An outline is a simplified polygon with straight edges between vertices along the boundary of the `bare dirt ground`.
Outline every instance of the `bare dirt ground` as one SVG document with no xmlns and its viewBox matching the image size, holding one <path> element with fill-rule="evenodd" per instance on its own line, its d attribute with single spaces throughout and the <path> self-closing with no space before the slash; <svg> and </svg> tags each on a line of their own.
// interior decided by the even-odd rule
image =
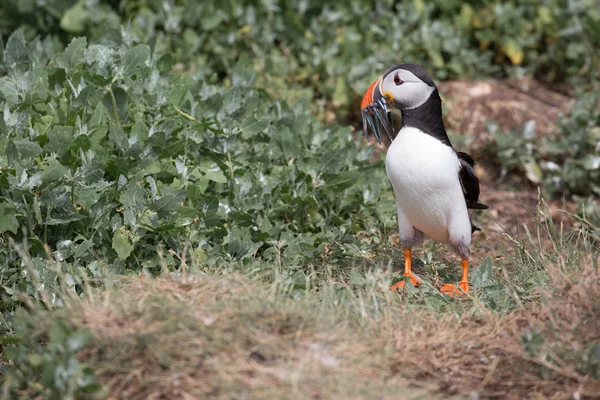
<svg viewBox="0 0 600 400">
<path fill-rule="evenodd" d="M 467 136 L 468 150 L 476 157 L 481 186 L 481 201 L 490 206 L 490 210 L 475 217 L 482 223 L 483 234 L 477 234 L 481 241 L 475 248 L 475 256 L 482 251 L 495 250 L 500 242 L 499 238 L 506 233 L 514 237 L 524 233 L 525 226 L 532 231 L 535 224 L 536 209 L 540 201 L 538 189 L 523 177 L 511 176 L 500 181 L 498 167 L 483 155 L 483 149 L 494 140 L 486 126 L 488 122 L 494 122 L 501 130 L 520 129 L 530 120 L 535 121 L 537 136 L 543 136 L 555 133 L 559 118 L 568 112 L 573 102 L 564 89 L 560 92 L 529 79 L 515 81 L 454 81 L 444 82 L 439 85 L 447 112 L 446 123 L 448 129 Z M 547 203 L 552 218 L 557 223 L 575 224 L 576 221 L 568 219 L 563 211 L 574 212 L 577 207 L 574 203 L 552 200 Z"/>
<path fill-rule="evenodd" d="M 537 135 L 546 135 L 554 132 L 559 116 L 567 113 L 574 101 L 564 93 L 565 89 L 561 92 L 552 89 L 530 79 L 515 81 L 451 81 L 439 83 L 439 90 L 444 101 L 444 106 L 448 112 L 446 123 L 447 128 L 454 132 L 470 136 L 472 140 L 470 146 L 473 150 L 479 150 L 484 144 L 492 139 L 486 126 L 488 121 L 494 122 L 501 130 L 520 129 L 527 121 L 535 120 Z"/>
</svg>

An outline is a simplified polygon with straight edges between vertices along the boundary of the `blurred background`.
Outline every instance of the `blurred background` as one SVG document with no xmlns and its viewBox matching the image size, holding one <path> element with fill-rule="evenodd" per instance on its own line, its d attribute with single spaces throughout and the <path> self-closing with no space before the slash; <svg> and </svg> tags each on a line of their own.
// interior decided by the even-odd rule
<svg viewBox="0 0 600 400">
<path fill-rule="evenodd" d="M 193 71 L 229 87 L 234 66 L 241 62 L 249 63 L 256 72 L 255 86 L 262 88 L 275 98 L 293 101 L 304 99 L 320 120 L 358 126 L 358 101 L 368 84 L 393 63 L 410 61 L 422 64 L 437 82 L 446 101 L 447 123 L 454 136 L 467 134 L 463 142 L 474 151 L 492 153 L 494 179 L 512 172 L 522 174 L 525 181 L 542 187 L 548 196 L 582 199 L 600 194 L 600 143 L 598 93 L 600 46 L 600 3 L 594 0 L 500 1 L 349 1 L 336 3 L 313 1 L 198 1 L 134 0 L 130 1 L 72 0 L 4 0 L 0 6 L 0 33 L 5 42 L 13 31 L 20 28 L 28 41 L 35 38 L 45 50 L 38 57 L 48 56 L 66 46 L 73 37 L 86 36 L 89 42 L 114 46 L 147 43 L 156 55 L 170 55 L 174 71 Z"/>
</svg>

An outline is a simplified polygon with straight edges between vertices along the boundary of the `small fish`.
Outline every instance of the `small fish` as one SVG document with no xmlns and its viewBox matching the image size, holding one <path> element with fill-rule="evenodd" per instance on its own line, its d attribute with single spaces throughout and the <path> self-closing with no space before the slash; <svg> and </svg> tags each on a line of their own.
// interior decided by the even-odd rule
<svg viewBox="0 0 600 400">
<path fill-rule="evenodd" d="M 361 116 L 363 121 L 363 131 L 366 137 L 368 134 L 369 127 L 379 144 L 381 144 L 381 137 L 383 132 L 388 135 L 391 142 L 393 139 L 393 133 L 394 129 L 391 115 L 388 111 L 388 107 L 385 97 L 380 98 L 364 108 L 361 112 Z"/>
</svg>

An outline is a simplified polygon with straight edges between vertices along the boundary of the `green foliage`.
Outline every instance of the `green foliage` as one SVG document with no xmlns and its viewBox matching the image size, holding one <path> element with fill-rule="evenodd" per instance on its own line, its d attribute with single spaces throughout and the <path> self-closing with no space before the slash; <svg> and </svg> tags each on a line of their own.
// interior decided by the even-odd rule
<svg viewBox="0 0 600 400">
<path fill-rule="evenodd" d="M 4 344 L 3 351 L 10 364 L 2 366 L 2 372 L 5 378 L 2 388 L 5 396 L 10 393 L 9 398 L 36 398 L 40 396 L 47 399 L 84 398 L 98 398 L 101 394 L 101 386 L 97 383 L 93 369 L 80 361 L 76 356 L 90 343 L 91 333 L 87 330 L 78 330 L 65 324 L 63 320 L 52 321 L 46 317 L 44 313 L 39 311 L 33 315 L 28 313 L 22 309 L 17 312 L 14 326 L 16 335 L 8 337 L 0 337 L 0 343 Z"/>
<path fill-rule="evenodd" d="M 393 220 L 393 203 L 381 163 L 371 163 L 373 148 L 361 148 L 348 129 L 323 125 L 308 116 L 306 104 L 298 103 L 291 108 L 283 101 L 271 101 L 262 91 L 251 88 L 255 72 L 241 65 L 232 71 L 232 89 L 213 84 L 201 73 L 185 75 L 160 72 L 167 56 L 158 57 L 145 45 L 112 47 L 96 44 L 87 45 L 85 38 L 76 38 L 45 67 L 37 62 L 37 50 L 17 32 L 10 37 L 5 55 L 7 75 L 0 79 L 0 109 L 5 110 L 0 138 L 0 235 L 6 244 L 12 238 L 17 244 L 0 248 L 1 282 L 4 293 L 35 292 L 28 276 L 19 265 L 27 253 L 38 282 L 48 288 L 57 287 L 56 275 L 48 271 L 45 244 L 49 246 L 49 256 L 62 263 L 62 273 L 68 273 L 72 288 L 78 289 L 85 278 L 96 278 L 106 271 L 118 272 L 146 270 L 158 273 L 162 270 L 157 248 L 168 250 L 165 262 L 170 269 L 180 265 L 177 257 L 187 257 L 189 265 L 205 268 L 231 262 L 242 265 L 275 260 L 291 271 L 305 265 L 344 238 Z M 10 48 L 26 49 L 17 58 Z"/>
<path fill-rule="evenodd" d="M 535 133 L 535 124 L 531 121 L 525 125 L 522 131 L 513 130 L 509 132 L 498 131 L 496 127 L 491 127 L 495 141 L 493 149 L 503 168 L 502 174 L 512 171 L 524 172 L 529 181 L 542 186 L 545 196 L 549 198 L 563 196 L 576 199 L 581 205 L 581 213 L 588 216 L 593 225 L 599 226 L 600 208 L 596 199 L 600 196 L 600 94 L 596 91 L 582 94 L 573 106 L 569 114 L 559 122 L 558 133 L 539 137 Z"/>
<path fill-rule="evenodd" d="M 535 73 L 549 82 L 584 76 L 589 80 L 597 73 L 600 14 L 593 6 L 594 0 L 554 0 L 541 3 L 522 0 L 485 2 L 471 5 L 460 1 L 372 1 L 357 0 L 332 4 L 312 1 L 236 2 L 205 1 L 139 0 L 123 2 L 99 1 L 51 0 L 38 7 L 33 7 L 33 1 L 6 0 L 0 8 L 4 37 L 20 26 L 31 39 L 36 35 L 58 38 L 66 44 L 72 36 L 85 35 L 91 43 L 102 43 L 113 47 L 117 45 L 149 44 L 155 54 L 168 55 L 169 61 L 216 73 L 220 77 L 231 77 L 231 71 L 241 58 L 253 59 L 259 83 L 275 96 L 292 98 L 309 97 L 321 108 L 333 106 L 342 113 L 347 111 L 355 96 L 361 94 L 375 75 L 394 62 L 413 61 L 425 65 L 437 79 L 496 74 L 502 72 Z"/>
</svg>

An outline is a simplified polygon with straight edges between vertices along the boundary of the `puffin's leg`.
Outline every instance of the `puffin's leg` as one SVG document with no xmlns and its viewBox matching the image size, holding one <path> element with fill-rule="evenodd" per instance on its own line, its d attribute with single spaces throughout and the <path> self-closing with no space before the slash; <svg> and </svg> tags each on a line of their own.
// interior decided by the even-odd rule
<svg viewBox="0 0 600 400">
<path fill-rule="evenodd" d="M 450 247 L 461 259 L 462 269 L 462 278 L 458 286 L 451 284 L 445 284 L 440 289 L 441 293 L 451 296 L 458 295 L 462 296 L 469 293 L 468 272 L 470 252 L 470 247 L 472 231 L 472 225 L 465 208 L 465 213 L 464 217 L 455 218 L 451 219 L 449 227 Z"/>
<path fill-rule="evenodd" d="M 467 259 L 463 259 L 461 260 L 462 268 L 462 278 L 459 284 L 461 288 L 465 293 L 469 293 L 468 271 L 469 269 L 469 260 Z"/>
<path fill-rule="evenodd" d="M 420 285 L 421 282 L 413 275 L 411 270 L 412 266 L 412 252 L 411 248 L 404 248 L 405 265 L 404 272 L 404 276 L 409 278 L 410 282 L 416 287 Z M 402 280 L 391 286 L 389 290 L 394 290 L 405 287 L 405 282 L 406 281 Z"/>
<path fill-rule="evenodd" d="M 469 264 L 469 259 L 461 259 L 462 269 L 462 278 L 459 284 L 460 289 L 455 286 L 457 285 L 451 284 L 445 284 L 440 288 L 440 292 L 447 295 L 452 297 L 456 294 L 458 295 L 462 295 L 461 288 L 464 293 L 468 294 L 469 292 L 468 274 Z"/>
<path fill-rule="evenodd" d="M 404 276 L 409 278 L 411 282 L 414 286 L 418 286 L 420 282 L 417 278 L 412 275 L 411 266 L 412 268 L 412 248 L 422 243 L 424 239 L 423 233 L 412 225 L 402 208 L 401 208 L 400 203 L 397 198 L 396 204 L 397 206 L 397 214 L 399 231 L 400 237 L 404 251 L 405 265 L 404 272 Z M 404 278 L 403 280 L 391 286 L 390 289 L 394 290 L 405 287 Z"/>
</svg>

